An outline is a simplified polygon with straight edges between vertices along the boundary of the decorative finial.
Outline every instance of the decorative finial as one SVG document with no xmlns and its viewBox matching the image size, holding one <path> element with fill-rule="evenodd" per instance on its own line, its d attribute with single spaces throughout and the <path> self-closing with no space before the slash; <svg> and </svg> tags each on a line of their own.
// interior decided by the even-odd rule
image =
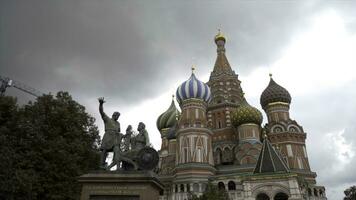
<svg viewBox="0 0 356 200">
<path fill-rule="evenodd" d="M 173 93 L 172 96 L 172 100 L 174 100 L 175 95 Z"/>
<path fill-rule="evenodd" d="M 194 64 L 193 66 L 192 64 L 192 67 L 191 68 L 193 74 L 195 70 L 196 69 Z"/>
<path fill-rule="evenodd" d="M 272 73 L 269 73 L 269 77 L 272 78 Z"/>
<path fill-rule="evenodd" d="M 218 32 L 214 39 L 217 44 L 218 39 L 219 40 L 225 41 L 223 42 L 225 43 L 226 42 L 226 38 L 225 37 L 222 33 L 220 28 L 218 28 Z"/>
</svg>

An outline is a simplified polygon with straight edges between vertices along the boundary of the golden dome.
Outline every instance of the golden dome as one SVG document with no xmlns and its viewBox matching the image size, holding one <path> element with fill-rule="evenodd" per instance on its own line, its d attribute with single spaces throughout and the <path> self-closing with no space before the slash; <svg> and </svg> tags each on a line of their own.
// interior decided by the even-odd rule
<svg viewBox="0 0 356 200">
<path fill-rule="evenodd" d="M 218 29 L 218 33 L 214 38 L 215 42 L 219 41 L 220 40 L 224 40 L 222 41 L 226 42 L 226 40 L 225 36 L 221 33 L 220 29 Z"/>
</svg>

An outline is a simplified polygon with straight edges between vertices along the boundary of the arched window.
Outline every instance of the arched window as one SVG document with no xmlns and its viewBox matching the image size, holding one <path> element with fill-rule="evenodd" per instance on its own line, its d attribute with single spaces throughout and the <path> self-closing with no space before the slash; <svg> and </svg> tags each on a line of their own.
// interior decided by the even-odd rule
<svg viewBox="0 0 356 200">
<path fill-rule="evenodd" d="M 223 182 L 219 182 L 218 185 L 218 189 L 221 190 L 225 190 L 225 186 Z"/>
<path fill-rule="evenodd" d="M 289 196 L 286 194 L 282 192 L 280 192 L 276 194 L 274 198 L 274 200 L 288 200 Z"/>
<path fill-rule="evenodd" d="M 318 192 L 316 188 L 314 188 L 314 196 L 318 196 Z"/>
<path fill-rule="evenodd" d="M 323 190 L 319 190 L 319 196 L 322 197 L 323 197 Z"/>
<path fill-rule="evenodd" d="M 180 186 L 180 192 L 184 192 L 184 185 L 182 183 Z"/>
<path fill-rule="evenodd" d="M 256 196 L 256 200 L 270 200 L 270 199 L 268 195 L 264 193 L 261 193 Z"/>
<path fill-rule="evenodd" d="M 235 185 L 234 181 L 229 181 L 228 184 L 228 188 L 229 192 L 231 190 L 236 190 L 236 183 Z"/>
<path fill-rule="evenodd" d="M 225 148 L 224 149 L 222 156 L 222 163 L 224 164 L 228 164 L 232 163 L 232 151 L 227 147 Z"/>
<path fill-rule="evenodd" d="M 308 195 L 311 196 L 312 196 L 312 191 L 309 187 L 308 189 Z"/>
</svg>

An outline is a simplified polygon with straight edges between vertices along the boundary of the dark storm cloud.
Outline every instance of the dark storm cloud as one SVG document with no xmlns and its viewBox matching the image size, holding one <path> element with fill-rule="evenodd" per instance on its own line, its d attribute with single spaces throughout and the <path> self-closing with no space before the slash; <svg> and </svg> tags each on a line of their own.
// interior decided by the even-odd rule
<svg viewBox="0 0 356 200">
<path fill-rule="evenodd" d="M 294 32 L 301 30 L 308 20 L 307 16 L 314 11 L 316 4 L 295 2 L 269 1 L 258 4 L 250 1 L 234 2 L 206 1 L 204 4 L 200 2 L 164 2 L 157 3 L 149 1 L 63 1 L 1 1 L 0 64 L 1 74 L 20 80 L 46 92 L 55 92 L 59 90 L 66 90 L 82 98 L 90 98 L 94 96 L 109 96 L 124 104 L 133 104 L 166 91 L 172 80 L 187 76 L 193 56 L 197 64 L 210 65 L 198 67 L 202 74 L 211 71 L 215 56 L 215 46 L 212 39 L 218 27 L 222 28 L 228 39 L 227 50 L 231 63 L 238 72 L 246 72 L 258 65 L 267 65 L 278 57 L 280 51 L 287 44 Z"/>
</svg>

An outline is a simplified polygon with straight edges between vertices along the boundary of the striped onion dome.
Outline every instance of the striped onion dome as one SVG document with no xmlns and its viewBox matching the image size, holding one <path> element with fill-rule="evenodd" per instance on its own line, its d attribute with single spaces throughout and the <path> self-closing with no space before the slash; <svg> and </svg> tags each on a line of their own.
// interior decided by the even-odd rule
<svg viewBox="0 0 356 200">
<path fill-rule="evenodd" d="M 237 127 L 243 124 L 252 123 L 259 125 L 261 124 L 263 119 L 262 114 L 258 109 L 248 104 L 249 103 L 245 100 L 244 100 L 239 107 L 232 112 L 232 122 L 235 127 Z"/>
<path fill-rule="evenodd" d="M 160 131 L 163 129 L 170 128 L 176 125 L 178 117 L 179 117 L 180 113 L 176 107 L 173 99 L 172 98 L 172 102 L 169 108 L 158 117 L 156 124 L 159 131 Z"/>
<path fill-rule="evenodd" d="M 272 74 L 270 74 L 270 80 L 269 84 L 265 90 L 262 93 L 260 97 L 260 103 L 263 108 L 264 108 L 270 103 L 278 102 L 289 103 L 287 104 L 291 103 L 291 97 L 289 93 L 286 89 L 275 82 L 272 78 Z"/>
<path fill-rule="evenodd" d="M 201 99 L 208 103 L 211 99 L 211 92 L 209 86 L 203 82 L 197 79 L 194 73 L 193 72 L 189 79 L 181 84 L 177 89 L 176 94 L 176 98 L 180 105 L 184 100 L 192 98 Z"/>
</svg>

